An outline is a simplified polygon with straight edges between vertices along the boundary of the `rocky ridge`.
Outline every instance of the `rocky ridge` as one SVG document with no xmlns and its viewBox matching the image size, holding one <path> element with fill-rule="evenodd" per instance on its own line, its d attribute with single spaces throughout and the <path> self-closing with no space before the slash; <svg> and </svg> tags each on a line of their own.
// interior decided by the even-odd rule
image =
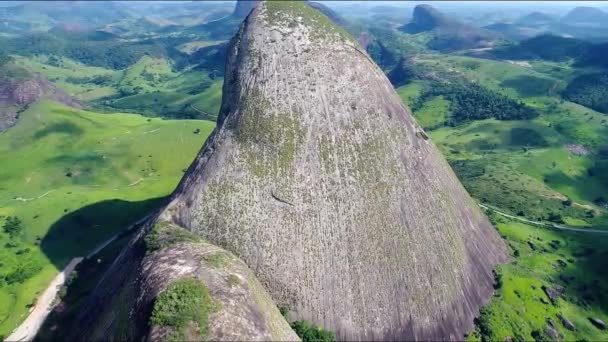
<svg viewBox="0 0 608 342">
<path fill-rule="evenodd" d="M 19 78 L 0 77 L 0 132 L 12 127 L 18 121 L 18 113 L 23 110 L 29 105 L 41 99 L 50 99 L 67 105 L 76 108 L 81 108 L 82 106 L 80 102 L 66 93 L 44 78 L 39 76 L 34 76 L 23 79 Z"/>
<path fill-rule="evenodd" d="M 116 317 L 128 317 L 133 326 L 128 336 L 158 336 L 148 322 L 152 303 L 164 286 L 186 275 L 204 281 L 213 297 L 227 288 L 209 282 L 211 269 L 196 266 L 207 250 L 221 249 L 245 263 L 269 295 L 261 306 L 275 313 L 264 321 L 279 328 L 286 340 L 290 335 L 276 315 L 275 304 L 288 307 L 294 319 L 305 319 L 334 332 L 341 340 L 460 340 L 472 327 L 474 318 L 493 292 L 493 266 L 508 259 L 506 247 L 476 203 L 470 198 L 443 157 L 403 105 L 385 75 L 346 32 L 332 23 L 330 19 L 302 2 L 263 2 L 251 12 L 230 44 L 227 57 L 222 105 L 217 127 L 185 175 L 166 208 L 161 211 L 155 223 L 184 228 L 207 241 L 200 252 L 190 250 L 190 242 L 182 241 L 148 256 L 143 249 L 151 227 L 142 231 L 115 261 L 74 325 L 74 338 L 120 336 Z M 128 300 L 125 312 L 120 300 L 138 298 L 135 304 Z M 245 311 L 243 321 L 256 320 Z M 256 336 L 269 336 L 262 332 L 248 331 Z M 231 328 L 232 321 L 224 323 L 224 331 Z"/>
<path fill-rule="evenodd" d="M 331 329 L 342 339 L 460 339 L 471 326 L 480 306 L 491 296 L 494 264 L 507 260 L 505 247 L 495 231 L 467 194 L 442 156 L 400 101 L 384 74 L 346 32 L 309 6 L 291 2 L 267 2 L 254 9 L 231 44 L 228 55 L 222 107 L 218 125 L 182 181 L 162 216 L 235 253 L 252 268 L 278 304 L 288 306 L 296 316 Z"/>
</svg>

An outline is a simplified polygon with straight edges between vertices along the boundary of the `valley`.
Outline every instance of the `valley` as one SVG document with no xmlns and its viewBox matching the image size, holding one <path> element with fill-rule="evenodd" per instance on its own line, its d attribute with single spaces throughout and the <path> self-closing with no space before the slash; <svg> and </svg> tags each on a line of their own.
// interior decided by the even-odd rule
<svg viewBox="0 0 608 342">
<path fill-rule="evenodd" d="M 67 278 L 53 303 L 54 308 L 38 335 L 39 340 L 67 339 L 75 322 L 123 249 L 128 250 L 147 228 L 124 229 L 164 207 L 216 125 L 216 121 L 239 103 L 250 112 L 267 114 L 224 123 L 240 149 L 223 157 L 232 162 L 244 158 L 224 175 L 236 178 L 196 194 L 179 206 L 179 225 L 197 233 L 200 214 L 212 221 L 213 226 L 198 249 L 186 251 L 194 258 L 214 249 L 218 240 L 235 261 L 228 269 L 275 302 L 257 302 L 281 329 L 286 328 L 275 312 L 278 305 L 288 324 L 284 334 L 306 331 L 330 340 L 355 334 L 327 312 L 316 311 L 317 294 L 296 305 L 297 296 L 274 277 L 282 262 L 261 271 L 260 246 L 246 247 L 255 240 L 246 233 L 235 234 L 237 224 L 266 195 L 255 188 L 235 188 L 246 169 L 252 175 L 246 186 L 266 187 L 279 214 L 264 224 L 265 213 L 247 221 L 264 229 L 284 221 L 296 226 L 307 220 L 294 219 L 302 184 L 327 175 L 312 173 L 306 179 L 297 170 L 309 170 L 311 155 L 298 159 L 306 140 L 339 132 L 331 121 L 300 123 L 297 116 L 282 120 L 264 111 L 295 103 L 296 112 L 325 113 L 312 99 L 305 106 L 298 102 L 325 88 L 325 95 L 347 96 L 324 86 L 340 76 L 312 64 L 310 50 L 296 50 L 286 43 L 296 27 L 319 24 L 339 37 L 322 47 L 335 47 L 340 39 L 348 40 L 380 67 L 423 131 L 415 134 L 438 149 L 473 200 L 474 208 L 480 205 L 504 243 L 509 261 L 494 268 L 494 294 L 474 318 L 474 326 L 461 337 L 469 341 L 608 341 L 608 332 L 599 322 L 608 322 L 608 117 L 608 65 L 603 57 L 608 43 L 603 11 L 582 7 L 571 9 L 489 10 L 462 14 L 456 5 L 388 5 L 323 3 L 303 9 L 289 3 L 269 3 L 282 36 L 274 36 L 245 58 L 250 64 L 229 75 L 224 69 L 232 37 L 256 3 L 239 1 L 236 10 L 233 3 L 159 3 L 146 9 L 132 2 L 101 9 L 102 2 L 72 10 L 59 1 L 54 9 L 27 3 L 0 9 L 0 113 L 0 337 L 7 337 L 26 317 L 56 274 L 75 258 L 87 256 L 102 242 L 116 236 L 95 258 L 85 258 Z M 383 122 L 380 118 L 359 137 L 362 121 L 353 125 L 350 136 L 340 136 L 356 145 L 356 161 L 342 172 L 357 172 L 349 182 L 349 204 L 355 206 L 354 188 L 375 184 L 367 194 L 381 201 L 398 189 L 407 194 L 412 188 L 393 183 L 376 164 L 385 152 L 368 134 Z M 222 103 L 222 92 L 246 72 L 260 89 L 285 82 L 269 100 L 251 92 L 249 101 Z M 331 140 L 319 141 L 319 165 L 343 166 L 350 145 Z M 445 228 L 442 234 L 429 228 L 419 233 L 419 242 L 459 246 L 456 230 Z M 317 255 L 340 235 L 322 229 L 307 236 L 307 255 Z M 272 263 L 285 249 L 271 255 L 267 248 L 290 243 L 286 236 L 265 231 L 264 252 Z M 316 270 L 309 280 L 328 270 L 325 257 L 288 276 L 294 279 L 312 268 Z M 336 104 L 342 100 L 333 100 L 337 117 L 371 106 L 349 99 L 343 109 Z M 434 283 L 434 301 L 453 293 L 444 287 L 459 286 L 448 276 L 451 285 Z M 377 92 L 356 77 L 342 84 L 359 84 L 360 99 Z M 271 73 L 268 62 L 275 66 L 295 58 L 283 78 Z M 134 249 L 128 251 L 145 265 L 159 255 Z M 211 260 L 200 265 L 213 276 L 224 276 Z M 342 205 L 340 191 L 328 192 L 322 188 L 337 209 Z M 362 209 L 349 228 L 373 216 Z M 432 205 L 443 205 L 451 192 L 442 190 Z M 301 17 L 288 25 L 280 21 L 292 12 Z M 253 279 L 240 268 L 241 263 L 255 269 Z M 194 202 L 205 214 L 184 211 Z M 265 51 L 275 44 L 287 44 L 285 50 Z M 361 234 L 362 243 L 371 243 L 376 236 Z M 175 245 L 163 253 L 184 252 Z M 390 257 L 386 253 L 379 265 L 388 265 Z M 305 79 L 314 82 L 295 92 Z M 419 284 L 399 291 L 420 291 Z M 250 190 L 258 202 L 243 197 Z M 292 45 L 311 43 L 302 37 Z M 343 182 L 328 178 L 329 187 Z M 433 221 L 429 215 L 417 228 Z M 398 139 L 393 131 L 383 139 Z M 336 264 L 351 263 L 351 255 Z M 412 308 L 427 299 L 409 303 Z M 359 279 L 370 281 L 360 270 Z M 367 255 L 360 262 L 376 260 Z M 330 39 L 318 33 L 314 39 Z M 325 284 L 325 292 L 336 284 Z"/>
</svg>

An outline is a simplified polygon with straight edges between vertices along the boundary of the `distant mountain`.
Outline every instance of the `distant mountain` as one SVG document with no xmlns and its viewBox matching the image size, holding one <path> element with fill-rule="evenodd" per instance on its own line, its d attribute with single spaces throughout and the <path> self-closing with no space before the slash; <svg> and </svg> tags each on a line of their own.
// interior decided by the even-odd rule
<svg viewBox="0 0 608 342">
<path fill-rule="evenodd" d="M 547 34 L 543 34 L 520 42 L 516 45 L 506 46 L 487 51 L 479 57 L 519 60 L 529 60 L 568 61 L 574 61 L 576 66 L 583 67 L 587 66 L 608 67 L 608 59 L 604 56 L 608 56 L 608 43 L 598 44 L 594 44 L 584 40 L 564 37 Z"/>
<path fill-rule="evenodd" d="M 540 59 L 554 61 L 565 61 L 569 59 L 573 59 L 577 60 L 583 57 L 587 52 L 591 44 L 577 39 L 558 36 L 548 34 L 544 34 L 522 41 L 517 45 L 504 47 L 499 49 L 496 49 L 491 53 L 495 56 L 502 59 Z"/>
<path fill-rule="evenodd" d="M 504 36 L 505 38 L 515 40 L 522 40 L 534 37 L 545 32 L 544 28 L 538 27 L 532 27 L 523 25 L 519 25 L 510 23 L 495 23 L 482 28 L 490 31 L 495 32 Z"/>
<path fill-rule="evenodd" d="M 485 26 L 483 28 L 493 32 L 499 33 L 508 39 L 517 40 L 525 40 L 547 32 L 548 27 L 557 20 L 557 18 L 545 13 L 539 12 L 532 12 L 511 23 L 500 22 Z"/>
<path fill-rule="evenodd" d="M 411 22 L 402 27 L 403 31 L 410 34 L 429 33 L 432 37 L 428 44 L 429 48 L 441 51 L 454 51 L 475 48 L 479 48 L 491 46 L 493 41 L 499 37 L 496 34 L 489 31 L 465 24 L 442 13 L 430 5 L 423 4 L 415 7 L 413 13 L 413 17 Z"/>
<path fill-rule="evenodd" d="M 130 15 L 123 5 L 118 2 L 73 1 L 32 1 L 25 2 L 20 5 L 8 8 L 4 8 L 2 12 L 2 17 L 7 16 L 10 18 L 18 18 L 23 21 L 45 22 L 51 26 L 62 23 L 76 23 L 87 27 L 92 28 L 107 24 L 111 22 L 129 17 Z"/>
<path fill-rule="evenodd" d="M 540 26 L 547 25 L 555 21 L 557 18 L 548 14 L 540 12 L 533 12 L 524 16 L 517 20 L 514 24 L 521 26 L 535 27 Z"/>
<path fill-rule="evenodd" d="M 306 3 L 311 7 L 317 10 L 325 15 L 335 24 L 343 27 L 347 25 L 347 21 L 341 16 L 332 9 L 325 5 L 319 2 L 307 1 Z"/>
<path fill-rule="evenodd" d="M 414 8 L 412 21 L 404 26 L 403 30 L 408 33 L 414 33 L 412 34 L 439 29 L 453 28 L 463 26 L 463 24 L 449 18 L 430 5 L 423 4 L 417 6 Z"/>
<path fill-rule="evenodd" d="M 608 26 L 608 13 L 601 10 L 597 8 L 591 7 L 585 7 L 581 6 L 573 9 L 559 20 L 563 24 L 594 27 L 594 26 L 603 27 Z"/>
</svg>

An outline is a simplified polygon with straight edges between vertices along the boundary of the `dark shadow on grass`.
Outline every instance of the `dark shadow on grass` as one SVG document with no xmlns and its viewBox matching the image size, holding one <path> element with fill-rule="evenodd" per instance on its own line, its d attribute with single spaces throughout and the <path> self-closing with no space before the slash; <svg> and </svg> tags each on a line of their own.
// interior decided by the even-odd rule
<svg viewBox="0 0 608 342">
<path fill-rule="evenodd" d="M 165 201 L 166 197 L 162 197 L 136 202 L 120 200 L 108 200 L 89 205 L 68 213 L 52 225 L 40 245 L 42 251 L 58 269 L 62 269 L 71 258 L 79 256 L 86 256 L 100 244 L 115 234 L 122 231 L 160 206 Z"/>
<path fill-rule="evenodd" d="M 82 135 L 84 133 L 83 129 L 72 123 L 66 120 L 61 122 L 53 123 L 35 132 L 33 136 L 36 140 L 43 138 L 51 134 L 64 134 L 78 136 Z"/>
<path fill-rule="evenodd" d="M 517 127 L 510 130 L 510 145 L 517 147 L 525 146 L 530 147 L 546 147 L 549 145 L 545 138 L 539 133 L 536 130 L 528 128 L 521 128 Z"/>
<path fill-rule="evenodd" d="M 520 96 L 527 97 L 547 95 L 553 86 L 554 86 L 555 82 L 549 79 L 543 78 L 527 75 L 522 75 L 517 77 L 503 81 L 500 85 L 507 88 L 512 88 L 517 91 Z"/>
</svg>

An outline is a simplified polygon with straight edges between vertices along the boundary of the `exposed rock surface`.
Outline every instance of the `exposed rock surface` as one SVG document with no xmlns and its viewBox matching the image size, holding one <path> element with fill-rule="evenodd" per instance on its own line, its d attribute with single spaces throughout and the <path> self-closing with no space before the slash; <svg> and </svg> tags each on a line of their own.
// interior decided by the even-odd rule
<svg viewBox="0 0 608 342">
<path fill-rule="evenodd" d="M 262 0 L 238 0 L 236 4 L 235 9 L 233 13 L 233 16 L 241 18 L 245 18 L 261 1 Z"/>
<path fill-rule="evenodd" d="M 451 51 L 474 48 L 490 47 L 497 36 L 495 33 L 469 25 L 449 17 L 428 4 L 422 4 L 415 7 L 413 13 L 412 21 L 402 27 L 403 31 L 414 34 L 424 32 L 428 32 L 432 33 L 433 37 L 428 44 L 430 48 L 442 51 Z"/>
<path fill-rule="evenodd" d="M 346 20 L 336 12 L 335 11 L 324 4 L 319 2 L 310 1 L 306 1 L 307 4 L 311 7 L 317 10 L 326 16 L 335 24 L 341 26 L 345 26 L 348 24 Z"/>
<path fill-rule="evenodd" d="M 178 279 L 195 278 L 204 284 L 217 307 L 209 316 L 208 332 L 206 336 L 188 336 L 195 340 L 203 339 L 217 341 L 295 341 L 300 339 L 289 326 L 268 294 L 248 267 L 231 253 L 201 240 L 181 228 L 158 222 L 155 231 L 146 233 L 146 229 L 138 234 L 113 265 L 72 327 L 69 339 L 75 341 L 138 340 L 163 341 L 173 332 L 170 327 L 150 325 L 150 317 L 157 295 Z M 157 233 L 154 239 L 152 248 L 149 238 Z"/>
<path fill-rule="evenodd" d="M 576 329 L 575 325 L 569 320 L 560 314 L 557 314 L 557 316 L 560 320 L 565 328 L 572 331 L 575 331 Z"/>
<path fill-rule="evenodd" d="M 565 290 L 564 288 L 559 285 L 555 285 L 552 287 L 547 286 L 542 284 L 541 288 L 545 293 L 550 300 L 552 304 L 556 304 L 557 303 L 557 299 L 564 294 Z"/>
<path fill-rule="evenodd" d="M 305 4 L 279 1 L 257 5 L 232 42 L 228 53 L 223 101 L 218 125 L 176 191 L 162 217 L 179 224 L 239 256 L 253 270 L 275 301 L 290 308 L 296 319 L 306 319 L 335 332 L 340 339 L 461 339 L 493 291 L 492 267 L 508 258 L 505 247 L 497 233 L 464 189 L 444 159 L 404 107 L 384 74 L 344 31 L 333 25 L 329 19 Z"/>
<path fill-rule="evenodd" d="M 12 127 L 17 121 L 19 111 L 24 109 L 28 105 L 42 99 L 49 99 L 54 100 L 75 108 L 81 108 L 80 102 L 59 89 L 52 83 L 41 77 L 33 77 L 25 79 L 17 78 L 0 77 L 0 132 Z"/>
<path fill-rule="evenodd" d="M 434 29 L 441 28 L 453 27 L 461 25 L 457 21 L 450 19 L 432 6 L 427 4 L 420 4 L 415 7 L 413 13 L 412 20 L 405 28 L 406 31 L 410 33 L 417 33 L 425 31 L 430 31 Z"/>
<path fill-rule="evenodd" d="M 606 329 L 606 325 L 602 320 L 598 318 L 590 317 L 589 320 L 594 326 L 601 330 L 605 330 Z"/>
</svg>

